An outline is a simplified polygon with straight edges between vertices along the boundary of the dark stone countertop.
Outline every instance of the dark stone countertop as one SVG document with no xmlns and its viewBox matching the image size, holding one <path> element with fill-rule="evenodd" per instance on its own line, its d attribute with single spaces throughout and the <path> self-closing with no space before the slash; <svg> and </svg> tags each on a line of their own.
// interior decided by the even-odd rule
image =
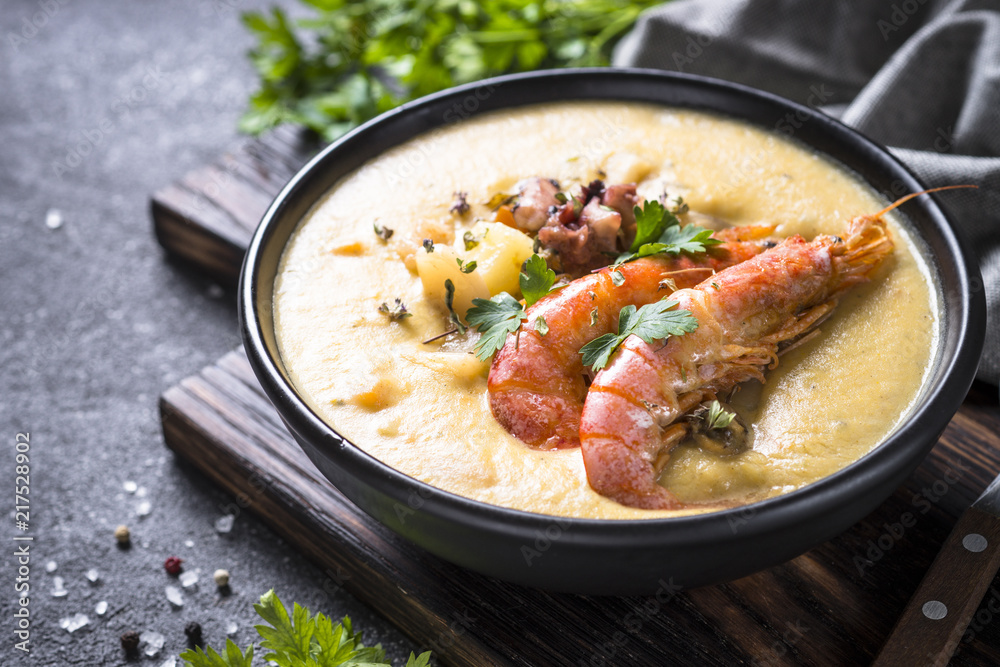
<svg viewBox="0 0 1000 667">
<path fill-rule="evenodd" d="M 160 632 L 167 638 L 161 655 L 128 663 L 157 666 L 186 648 L 185 623 L 199 621 L 210 646 L 222 647 L 230 621 L 239 625 L 233 637 L 242 647 L 257 638 L 252 602 L 273 586 L 287 604 L 296 601 L 336 618 L 349 614 L 369 643 L 381 642 L 394 664 L 402 664 L 413 645 L 384 619 L 342 591 L 331 598 L 322 590 L 325 576 L 250 514 L 239 515 L 230 534 L 217 534 L 214 525 L 231 499 L 195 470 L 179 462 L 164 445 L 157 407 L 159 393 L 239 345 L 234 294 L 167 258 L 152 235 L 148 195 L 215 156 L 237 139 L 236 123 L 256 79 L 244 55 L 252 41 L 238 18 L 242 10 L 270 5 L 270 1 L 208 0 L 162 3 L 20 0 L 5 3 L 0 17 L 0 439 L 3 443 L 3 497 L 8 499 L 0 601 L 0 665 L 126 665 L 118 637 L 127 630 Z M 16 564 L 16 535 L 30 535 L 30 655 L 15 649 Z M 30 432 L 30 526 L 25 533 L 15 528 L 15 441 L 17 432 Z M 183 558 L 185 570 L 201 574 L 197 590 L 184 589 L 185 604 L 178 610 L 167 601 L 165 587 L 180 584 L 164 572 L 163 561 L 172 554 Z M 220 596 L 211 578 L 217 567 L 231 571 L 233 595 Z M 118 549 L 112 533 L 119 523 L 131 527 L 134 546 L 128 551 Z M 59 622 L 82 612 L 90 624 L 70 634 Z M 66 596 L 52 597 L 56 577 L 63 578 Z M 84 576 L 93 567 L 101 576 L 96 586 Z M 146 500 L 152 512 L 143 519 L 136 510 Z M 99 600 L 108 602 L 103 617 L 94 612 Z"/>
</svg>

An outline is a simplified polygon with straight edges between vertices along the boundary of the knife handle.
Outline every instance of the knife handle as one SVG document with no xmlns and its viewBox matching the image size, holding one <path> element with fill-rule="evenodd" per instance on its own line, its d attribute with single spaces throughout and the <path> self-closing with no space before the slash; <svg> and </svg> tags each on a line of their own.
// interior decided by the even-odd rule
<svg viewBox="0 0 1000 667">
<path fill-rule="evenodd" d="M 971 506 L 963 513 L 912 597 L 872 666 L 885 667 L 925 665 L 945 667 L 960 643 L 972 617 L 978 608 L 1000 565 L 1000 518 Z M 1000 606 L 1000 592 L 996 592 L 997 601 Z"/>
</svg>

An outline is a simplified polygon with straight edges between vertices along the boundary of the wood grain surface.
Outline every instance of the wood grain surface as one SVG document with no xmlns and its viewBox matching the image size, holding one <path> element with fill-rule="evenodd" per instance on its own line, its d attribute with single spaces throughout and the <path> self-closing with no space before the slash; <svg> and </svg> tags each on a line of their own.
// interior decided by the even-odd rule
<svg viewBox="0 0 1000 667">
<path fill-rule="evenodd" d="M 259 387 L 240 349 L 166 391 L 159 402 L 166 442 L 177 453 L 234 495 L 237 504 L 257 514 L 328 574 L 327 587 L 343 587 L 368 603 L 446 665 L 862 665 L 872 662 L 959 516 L 1000 470 L 1000 417 L 995 388 L 976 385 L 925 462 L 882 506 L 844 534 L 787 563 L 735 582 L 678 593 L 668 587 L 648 598 L 600 598 L 545 593 L 493 580 L 450 564 L 404 541 L 359 511 L 326 481 L 293 441 Z M 249 141 L 153 195 L 152 210 L 157 237 L 165 248 L 225 281 L 235 283 L 248 239 L 272 196 L 317 147 L 303 132 L 284 128 L 260 141 Z M 973 615 L 952 665 L 1000 664 L 1000 621 L 995 613 L 1000 582 L 994 581 Z"/>
<path fill-rule="evenodd" d="M 996 434 L 1000 428 L 1000 409 L 986 387 L 975 388 L 926 461 L 881 507 L 843 535 L 787 563 L 730 583 L 680 592 L 665 587 L 659 595 L 642 598 L 581 597 L 527 589 L 488 578 L 443 561 L 396 536 L 356 508 L 326 481 L 289 436 L 258 384 L 241 349 L 166 391 L 160 403 L 166 443 L 234 496 L 239 505 L 255 513 L 327 573 L 329 587 L 342 586 L 371 605 L 423 647 L 433 650 L 444 665 L 802 665 L 863 665 L 873 660 L 955 521 L 1000 468 Z M 977 608 L 953 665 L 1000 664 L 1000 628 L 987 596 Z"/>
<path fill-rule="evenodd" d="M 195 170 L 154 193 L 151 198 L 151 211 L 155 234 L 161 245 L 170 253 L 197 266 L 228 285 L 236 285 L 244 254 L 252 234 L 273 198 L 285 184 L 321 147 L 308 131 L 290 126 L 281 126 L 260 139 L 246 139 L 228 150 L 213 163 Z"/>
</svg>

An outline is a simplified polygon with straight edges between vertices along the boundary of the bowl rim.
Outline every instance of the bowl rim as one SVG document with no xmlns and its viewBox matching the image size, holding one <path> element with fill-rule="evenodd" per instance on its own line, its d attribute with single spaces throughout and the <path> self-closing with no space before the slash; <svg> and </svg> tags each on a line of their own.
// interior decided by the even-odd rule
<svg viewBox="0 0 1000 667">
<path fill-rule="evenodd" d="M 404 104 L 361 125 L 323 149 L 286 184 L 266 211 L 248 246 L 240 278 L 238 310 L 245 349 L 252 366 L 265 391 L 290 429 L 325 447 L 347 473 L 367 472 L 391 483 L 379 490 L 400 501 L 415 490 L 428 501 L 421 509 L 443 519 L 463 521 L 473 512 L 480 527 L 516 535 L 557 522 L 571 524 L 565 538 L 572 544 L 622 545 L 703 542 L 706 529 L 731 531 L 731 521 L 753 516 L 754 535 L 781 531 L 802 514 L 804 505 L 831 507 L 848 491 L 894 480 L 885 497 L 919 464 L 938 438 L 933 438 L 916 456 L 909 441 L 919 432 L 942 431 L 960 406 L 976 372 L 985 333 L 985 296 L 972 286 L 980 272 L 968 247 L 931 195 L 923 194 L 907 204 L 921 206 L 934 221 L 942 242 L 956 262 L 962 308 L 951 324 L 957 324 L 955 353 L 946 359 L 942 350 L 932 363 L 941 364 L 937 382 L 922 389 L 909 423 L 900 425 L 871 451 L 832 474 L 790 492 L 732 508 L 685 516 L 625 519 L 588 518 L 543 514 L 494 505 L 446 491 L 390 467 L 335 431 L 310 408 L 280 371 L 281 357 L 265 343 L 259 308 L 269 305 L 272 286 L 259 284 L 263 249 L 270 241 L 291 200 L 305 187 L 306 182 L 359 140 L 371 137 L 379 128 L 406 114 L 416 114 L 490 86 L 509 86 L 541 79 L 594 80 L 625 77 L 653 82 L 717 89 L 801 113 L 838 139 L 849 137 L 876 166 L 898 175 L 910 192 L 926 189 L 907 167 L 883 146 L 818 110 L 745 85 L 702 76 L 651 69 L 607 67 L 542 70 L 496 77 L 454 87 Z M 945 303 L 941 303 L 941 339 L 946 335 Z M 539 101 L 498 106 L 508 109 L 547 102 Z M 832 161 L 841 162 L 821 149 L 805 144 Z M 597 100 L 590 94 L 564 100 Z M 758 127 L 761 125 L 731 113 L 732 117 Z M 721 116 L 727 111 L 700 109 Z M 948 421 L 937 423 L 946 411 Z M 930 415 L 927 406 L 939 408 Z M 666 102 L 646 101 L 668 107 Z M 940 267 L 932 267 L 940 277 Z"/>
</svg>

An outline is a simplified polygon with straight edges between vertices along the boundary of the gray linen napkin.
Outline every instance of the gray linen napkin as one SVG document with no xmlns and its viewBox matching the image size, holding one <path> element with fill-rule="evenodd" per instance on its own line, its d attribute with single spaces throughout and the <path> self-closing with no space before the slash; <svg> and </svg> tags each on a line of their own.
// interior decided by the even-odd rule
<svg viewBox="0 0 1000 667">
<path fill-rule="evenodd" d="M 617 46 L 614 65 L 665 69 L 716 77 L 750 85 L 839 116 L 842 121 L 886 146 L 930 187 L 957 184 L 976 184 L 980 188 L 943 193 L 938 199 L 979 257 L 988 306 L 987 339 L 977 378 L 1000 385 L 1000 0 L 899 0 L 874 3 L 807 0 L 679 0 L 648 11 Z"/>
</svg>

